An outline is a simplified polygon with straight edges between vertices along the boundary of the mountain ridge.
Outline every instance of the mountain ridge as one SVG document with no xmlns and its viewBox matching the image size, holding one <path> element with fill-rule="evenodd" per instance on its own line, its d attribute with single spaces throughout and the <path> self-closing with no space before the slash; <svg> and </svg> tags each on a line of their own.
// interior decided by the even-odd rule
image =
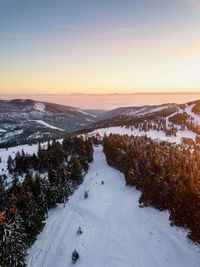
<svg viewBox="0 0 200 267">
<path fill-rule="evenodd" d="M 79 130 L 93 123 L 97 120 L 95 115 L 85 111 L 79 108 L 52 103 L 45 102 L 41 101 L 37 101 L 30 99 L 14 99 L 12 100 L 0 100 L 0 146 L 9 146 L 32 142 L 33 141 L 41 141 L 46 140 L 54 136 L 58 138 L 71 133 L 75 131 Z"/>
<path fill-rule="evenodd" d="M 40 141 L 44 141 L 52 137 L 61 138 L 68 134 L 90 132 L 96 129 L 117 126 L 134 127 L 144 132 L 153 129 L 164 131 L 168 135 L 176 135 L 177 131 L 188 129 L 200 136 L 200 100 L 193 101 L 183 104 L 169 103 L 158 105 L 130 106 L 126 107 L 120 107 L 109 111 L 101 110 L 82 109 L 70 106 L 29 99 L 14 99 L 12 100 L 0 100 L 0 146 L 7 146 Z"/>
</svg>

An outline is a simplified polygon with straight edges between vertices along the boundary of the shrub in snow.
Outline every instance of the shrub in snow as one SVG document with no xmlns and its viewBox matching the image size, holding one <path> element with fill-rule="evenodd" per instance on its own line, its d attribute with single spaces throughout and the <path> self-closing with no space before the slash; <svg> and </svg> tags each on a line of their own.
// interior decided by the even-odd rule
<svg viewBox="0 0 200 267">
<path fill-rule="evenodd" d="M 84 196 L 84 198 L 88 198 L 88 191 L 85 191 Z"/>
<path fill-rule="evenodd" d="M 75 250 L 74 251 L 72 254 L 72 262 L 75 264 L 79 258 L 80 257 L 78 252 Z"/>
<path fill-rule="evenodd" d="M 83 232 L 80 226 L 79 229 L 77 231 L 77 235 L 81 235 Z"/>
</svg>

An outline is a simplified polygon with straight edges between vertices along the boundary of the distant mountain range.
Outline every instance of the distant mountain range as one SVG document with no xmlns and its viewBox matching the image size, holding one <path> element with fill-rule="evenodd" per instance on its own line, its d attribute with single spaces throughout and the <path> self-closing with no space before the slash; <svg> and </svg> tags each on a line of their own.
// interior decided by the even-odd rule
<svg viewBox="0 0 200 267">
<path fill-rule="evenodd" d="M 143 135 L 152 136 L 159 139 L 161 135 L 163 140 L 171 140 L 169 141 L 177 140 L 181 141 L 182 138 L 191 139 L 193 140 L 187 140 L 189 144 L 193 141 L 200 144 L 200 100 L 196 101 L 191 102 L 184 104 L 168 104 L 148 106 L 136 107 L 123 107 L 119 108 L 106 112 L 102 114 L 98 117 L 98 121 L 94 123 L 82 132 L 92 132 L 95 130 L 102 134 L 107 133 L 115 133 L 139 135 Z M 119 127 L 124 127 L 124 131 L 122 128 Z"/>
<path fill-rule="evenodd" d="M 60 137 L 69 133 L 79 130 L 88 126 L 97 121 L 99 111 L 91 110 L 91 114 L 89 111 L 85 111 L 81 109 L 69 106 L 55 104 L 53 103 L 41 102 L 28 99 L 24 100 L 20 99 L 5 101 L 7 100 L 0 100 L 0 145 L 5 144 L 12 145 L 19 144 L 36 140 L 44 139 L 54 135 Z"/>
<path fill-rule="evenodd" d="M 174 104 L 165 104 L 161 105 L 154 105 L 150 106 L 148 105 L 142 106 L 124 107 L 120 107 L 106 112 L 102 114 L 100 114 L 99 119 L 103 120 L 119 116 L 136 117 L 141 116 L 147 114 L 154 113 L 171 108 L 175 108 L 179 106 L 180 105 Z"/>
<path fill-rule="evenodd" d="M 200 101 L 195 101 L 184 104 L 178 104 L 172 103 L 160 105 L 133 107 L 123 107 L 108 111 L 102 110 L 84 110 L 74 107 L 45 102 L 41 102 L 28 99 L 16 99 L 14 100 L 0 100 L 0 147 L 8 146 L 45 140 L 53 136 L 60 138 L 67 134 L 69 134 L 80 131 L 85 132 L 91 131 L 95 129 L 108 127 L 119 126 L 134 127 L 143 131 L 147 131 L 151 129 L 164 131 L 168 134 L 175 135 L 177 131 L 187 129 L 198 134 L 200 133 Z"/>
</svg>

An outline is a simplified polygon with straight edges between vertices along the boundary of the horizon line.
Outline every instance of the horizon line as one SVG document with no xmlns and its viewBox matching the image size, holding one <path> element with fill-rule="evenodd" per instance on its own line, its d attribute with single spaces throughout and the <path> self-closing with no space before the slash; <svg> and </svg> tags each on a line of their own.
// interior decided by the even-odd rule
<svg viewBox="0 0 200 267">
<path fill-rule="evenodd" d="M 48 93 L 34 94 L 12 93 L 5 94 L 0 93 L 0 96 L 38 96 L 106 96 L 129 95 L 191 95 L 200 94 L 200 91 L 196 92 L 197 91 L 187 92 L 179 92 L 175 91 L 177 92 L 148 92 L 124 93 L 54 93 L 50 94 Z"/>
</svg>

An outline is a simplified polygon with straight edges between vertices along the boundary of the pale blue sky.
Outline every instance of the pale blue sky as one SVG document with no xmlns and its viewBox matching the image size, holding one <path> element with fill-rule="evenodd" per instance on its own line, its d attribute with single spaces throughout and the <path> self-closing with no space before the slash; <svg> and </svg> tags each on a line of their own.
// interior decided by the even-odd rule
<svg viewBox="0 0 200 267">
<path fill-rule="evenodd" d="M 140 90 L 152 91 L 165 90 L 200 90 L 199 72 L 200 46 L 200 1 L 194 0 L 80 0 L 0 0 L 0 79 L 0 93 L 22 93 L 26 91 L 32 93 L 53 93 L 90 92 L 122 91 L 129 92 Z"/>
</svg>

